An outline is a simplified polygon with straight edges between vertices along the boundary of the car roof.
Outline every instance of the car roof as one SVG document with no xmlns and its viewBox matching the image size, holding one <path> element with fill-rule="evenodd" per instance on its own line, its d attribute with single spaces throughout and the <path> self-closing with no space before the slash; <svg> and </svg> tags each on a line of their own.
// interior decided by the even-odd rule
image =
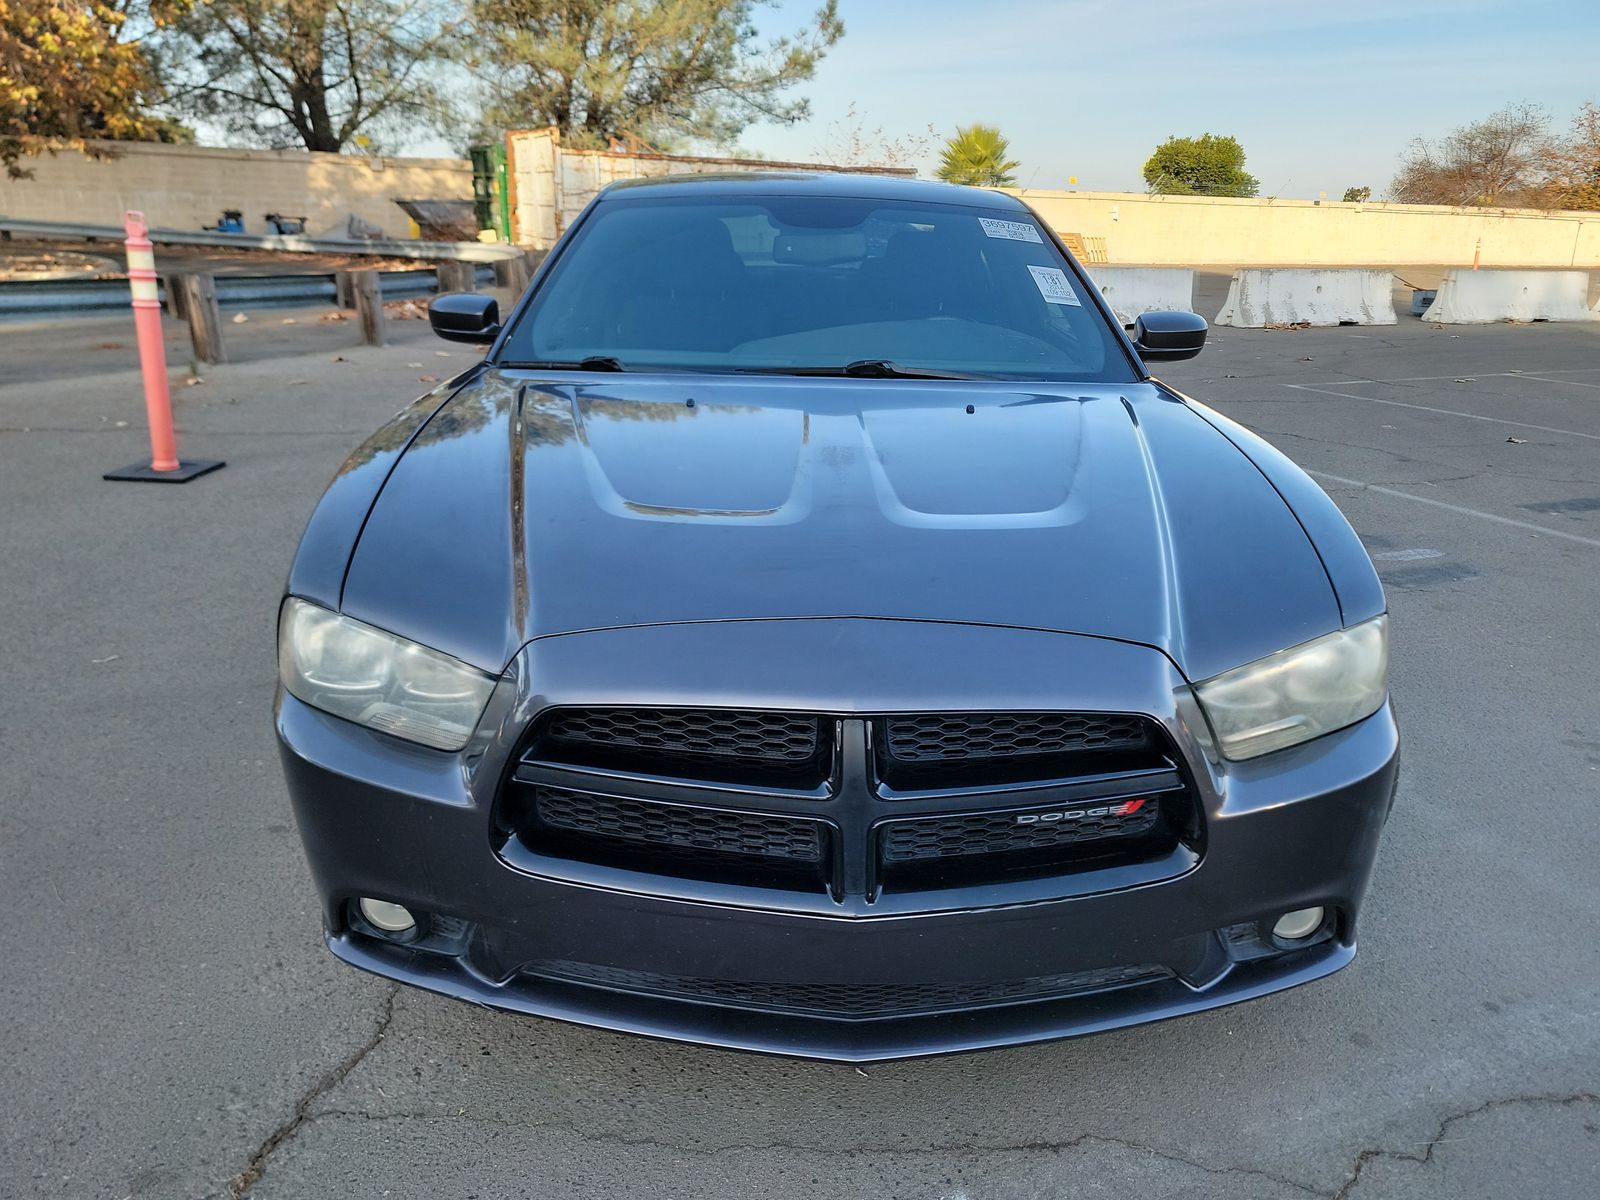
<svg viewBox="0 0 1600 1200">
<path fill-rule="evenodd" d="M 695 195 L 731 197 L 744 196 L 830 196 L 861 199 L 885 199 L 1026 211 L 1026 206 L 1015 197 L 995 190 L 906 177 L 858 172 L 812 172 L 778 171 L 675 175 L 621 180 L 606 186 L 599 198 L 638 198 L 656 193 L 679 198 Z"/>
</svg>

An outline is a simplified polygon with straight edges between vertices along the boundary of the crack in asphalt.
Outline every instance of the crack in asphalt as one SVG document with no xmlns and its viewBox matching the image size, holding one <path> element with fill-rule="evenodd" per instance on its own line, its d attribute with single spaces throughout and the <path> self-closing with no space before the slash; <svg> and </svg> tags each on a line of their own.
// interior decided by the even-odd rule
<svg viewBox="0 0 1600 1200">
<path fill-rule="evenodd" d="M 251 1155 L 245 1167 L 228 1182 L 228 1195 L 234 1200 L 243 1200 L 264 1172 L 268 1159 L 304 1127 L 311 1115 L 311 1106 L 346 1078 L 382 1041 L 393 1019 L 400 984 L 391 984 L 381 1004 L 377 1021 L 370 1036 L 342 1060 L 320 1076 L 296 1103 L 290 1116 L 267 1136 Z"/>
<path fill-rule="evenodd" d="M 1444 1116 L 1422 1151 L 1371 1147 L 1359 1151 L 1345 1180 L 1332 1192 L 1265 1169 L 1241 1165 L 1214 1165 L 1167 1148 L 1097 1133 L 1086 1133 L 1060 1141 L 1039 1140 L 1010 1143 L 936 1145 L 919 1148 L 857 1146 L 842 1150 L 791 1142 L 732 1143 L 708 1148 L 649 1137 L 595 1136 L 593 1132 L 549 1122 L 523 1122 L 461 1113 L 419 1112 L 372 1113 L 360 1110 L 330 1109 L 308 1112 L 310 1103 L 347 1074 L 381 1039 L 381 1030 L 338 1070 L 338 1079 L 330 1075 L 297 1106 L 295 1116 L 259 1149 L 249 1169 L 234 1179 L 233 1197 L 239 1200 L 260 1175 L 265 1158 L 306 1125 L 326 1120 L 359 1120 L 367 1122 L 466 1122 L 473 1125 L 512 1129 L 535 1129 L 569 1134 L 581 1139 L 709 1157 L 779 1151 L 812 1154 L 907 1156 L 944 1153 L 977 1154 L 1031 1153 L 1060 1155 L 1085 1146 L 1098 1144 L 1149 1155 L 1212 1175 L 1250 1176 L 1272 1182 L 1296 1194 L 1324 1200 L 1350 1200 L 1370 1164 L 1382 1160 L 1428 1165 L 1453 1125 L 1486 1113 L 1523 1105 L 1551 1105 L 1600 1104 L 1600 1093 L 1530 1094 L 1489 1100 Z"/>
<path fill-rule="evenodd" d="M 1577 1092 L 1564 1094 L 1533 1094 L 1489 1100 L 1468 1109 L 1453 1113 L 1443 1118 L 1422 1152 L 1399 1149 L 1369 1148 L 1361 1151 L 1343 1185 L 1329 1196 L 1329 1200 L 1348 1200 L 1360 1183 L 1363 1173 L 1372 1162 L 1382 1160 L 1411 1162 L 1424 1167 L 1433 1160 L 1437 1147 L 1446 1140 L 1445 1135 L 1454 1124 L 1488 1112 L 1521 1105 L 1549 1104 L 1564 1107 L 1582 1103 L 1600 1103 L 1600 1092 Z"/>
<path fill-rule="evenodd" d="M 1213 1165 L 1172 1150 L 1103 1134 L 1086 1133 L 1061 1141 L 1040 1141 L 955 1145 L 934 1145 L 918 1148 L 855 1146 L 843 1149 L 781 1141 L 733 1143 L 704 1147 L 655 1138 L 620 1135 L 595 1136 L 592 1132 L 550 1122 L 533 1123 L 471 1115 L 467 1113 L 399 1112 L 376 1114 L 358 1110 L 324 1109 L 305 1117 L 300 1126 L 326 1120 L 359 1120 L 375 1123 L 394 1121 L 428 1123 L 461 1121 L 480 1126 L 565 1133 L 590 1142 L 607 1142 L 621 1146 L 654 1148 L 677 1154 L 692 1154 L 710 1158 L 746 1153 L 781 1151 L 809 1154 L 856 1156 L 875 1154 L 887 1157 L 932 1154 L 1003 1154 L 1048 1153 L 1057 1155 L 1091 1144 L 1112 1146 L 1155 1157 L 1214 1175 L 1246 1175 L 1271 1181 L 1300 1194 L 1325 1200 L 1329 1194 L 1312 1186 L 1260 1168 L 1240 1165 Z"/>
</svg>

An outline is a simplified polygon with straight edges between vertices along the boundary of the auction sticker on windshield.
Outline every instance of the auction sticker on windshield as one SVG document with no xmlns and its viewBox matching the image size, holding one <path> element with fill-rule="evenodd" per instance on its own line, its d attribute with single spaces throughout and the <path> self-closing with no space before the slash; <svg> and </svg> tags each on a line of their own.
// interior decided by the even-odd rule
<svg viewBox="0 0 1600 1200">
<path fill-rule="evenodd" d="M 1030 223 L 988 218 L 979 218 L 980 225 L 987 237 L 1038 243 L 1042 244 L 1042 239 L 1037 228 Z"/>
<path fill-rule="evenodd" d="M 1077 296 L 1064 272 L 1058 268 L 1029 265 L 1028 268 L 1043 298 L 1050 303 L 1081 306 L 1081 301 Z"/>
</svg>

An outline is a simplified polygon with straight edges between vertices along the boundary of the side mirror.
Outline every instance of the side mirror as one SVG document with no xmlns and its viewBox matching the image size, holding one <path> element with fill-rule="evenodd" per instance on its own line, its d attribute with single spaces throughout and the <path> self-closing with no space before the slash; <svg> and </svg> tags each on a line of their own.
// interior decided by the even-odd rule
<svg viewBox="0 0 1600 1200">
<path fill-rule="evenodd" d="M 494 341 L 501 331 L 497 300 L 482 294 L 461 292 L 440 294 L 431 301 L 428 309 L 430 325 L 435 333 L 445 340 L 477 344 L 485 344 Z"/>
<path fill-rule="evenodd" d="M 1193 358 L 1201 353 L 1207 337 L 1208 325 L 1205 319 L 1195 313 L 1178 311 L 1153 311 L 1142 314 L 1134 322 L 1133 339 L 1136 350 L 1144 361 L 1173 361 Z"/>
</svg>

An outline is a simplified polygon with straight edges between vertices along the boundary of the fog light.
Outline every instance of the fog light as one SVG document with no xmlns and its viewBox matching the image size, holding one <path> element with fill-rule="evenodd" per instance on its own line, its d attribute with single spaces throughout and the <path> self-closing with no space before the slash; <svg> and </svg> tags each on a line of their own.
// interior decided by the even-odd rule
<svg viewBox="0 0 1600 1200">
<path fill-rule="evenodd" d="M 370 898 L 362 898 L 359 902 L 359 909 L 363 917 L 377 929 L 391 933 L 403 933 L 415 928 L 416 921 L 410 911 L 401 905 Z"/>
<path fill-rule="evenodd" d="M 1325 918 L 1325 908 L 1318 906 L 1289 912 L 1282 915 L 1275 924 L 1272 931 L 1275 937 L 1288 941 L 1300 940 L 1310 936 L 1320 930 Z"/>
</svg>

